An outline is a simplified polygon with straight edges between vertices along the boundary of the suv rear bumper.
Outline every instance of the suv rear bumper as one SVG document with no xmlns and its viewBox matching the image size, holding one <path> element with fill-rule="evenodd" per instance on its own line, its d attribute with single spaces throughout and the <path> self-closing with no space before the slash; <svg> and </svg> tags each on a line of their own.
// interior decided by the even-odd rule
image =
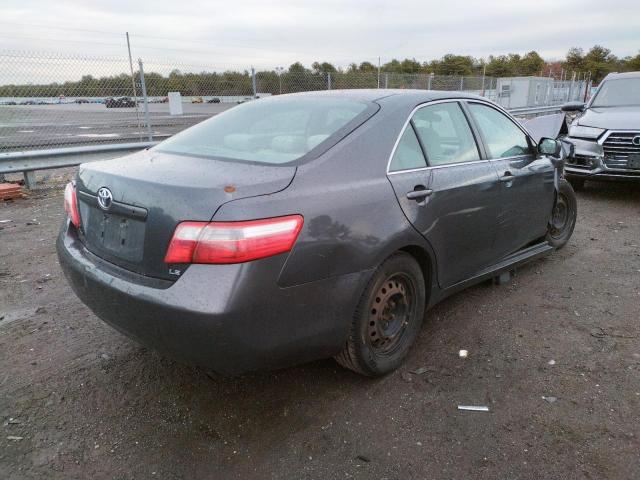
<svg viewBox="0 0 640 480">
<path fill-rule="evenodd" d="M 61 266 L 74 292 L 97 316 L 121 332 L 147 346 L 180 360 L 225 374 L 232 375 L 254 370 L 276 368 L 332 356 L 338 352 L 344 344 L 356 303 L 369 275 L 368 271 L 330 278 L 285 288 L 278 287 L 276 281 L 286 259 L 286 254 L 244 264 L 226 265 L 191 265 L 178 280 L 172 283 L 140 276 L 110 264 L 89 252 L 79 240 L 74 229 L 66 221 L 57 239 L 57 251 Z"/>
</svg>

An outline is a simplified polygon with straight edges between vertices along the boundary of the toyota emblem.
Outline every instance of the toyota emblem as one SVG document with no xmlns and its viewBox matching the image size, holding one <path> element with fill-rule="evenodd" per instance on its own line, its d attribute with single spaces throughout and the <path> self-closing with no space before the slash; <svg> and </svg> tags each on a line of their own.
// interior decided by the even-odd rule
<svg viewBox="0 0 640 480">
<path fill-rule="evenodd" d="M 640 146 L 640 135 L 636 135 L 632 140 L 632 144 L 636 146 Z"/>
<path fill-rule="evenodd" d="M 113 202 L 113 197 L 111 192 L 107 187 L 102 187 L 97 191 L 98 199 L 98 203 L 100 207 L 104 210 L 108 210 Z"/>
</svg>

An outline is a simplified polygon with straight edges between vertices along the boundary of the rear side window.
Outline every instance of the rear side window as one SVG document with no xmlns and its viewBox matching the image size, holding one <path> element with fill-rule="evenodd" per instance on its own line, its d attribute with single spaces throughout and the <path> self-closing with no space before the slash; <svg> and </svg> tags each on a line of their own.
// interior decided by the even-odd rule
<svg viewBox="0 0 640 480">
<path fill-rule="evenodd" d="M 485 105 L 470 102 L 469 107 L 484 138 L 488 148 L 491 158 L 504 158 L 523 155 L 529 155 L 531 151 L 527 137 L 522 130 L 513 123 L 507 116 L 495 109 Z"/>
<path fill-rule="evenodd" d="M 249 102 L 232 108 L 178 134 L 164 141 L 155 148 L 165 152 L 273 164 L 279 164 L 298 159 L 328 139 L 367 110 L 370 103 L 340 98 L 297 97 L 258 100 Z"/>
<path fill-rule="evenodd" d="M 458 102 L 447 102 L 423 107 L 414 114 L 412 121 L 425 149 L 429 165 L 433 166 L 480 160 L 478 148 L 466 118 Z"/>
<path fill-rule="evenodd" d="M 410 123 L 406 128 L 397 146 L 390 164 L 389 171 L 399 171 L 426 167 L 426 162 L 419 143 L 413 128 Z"/>
</svg>

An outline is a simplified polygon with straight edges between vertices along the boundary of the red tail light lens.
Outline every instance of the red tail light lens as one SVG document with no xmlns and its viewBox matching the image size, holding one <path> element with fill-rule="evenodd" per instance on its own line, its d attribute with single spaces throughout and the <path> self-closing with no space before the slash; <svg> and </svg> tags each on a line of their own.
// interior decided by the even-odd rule
<svg viewBox="0 0 640 480">
<path fill-rule="evenodd" d="M 294 244 L 303 225 L 303 218 L 300 214 L 281 217 L 249 221 L 233 222 L 183 222 L 177 226 L 165 257 L 165 263 L 184 263 L 223 264 L 240 263 L 267 257 L 290 251 Z"/>
<path fill-rule="evenodd" d="M 77 200 L 76 190 L 74 185 L 71 182 L 66 185 L 64 195 L 64 207 L 67 214 L 71 222 L 76 228 L 80 228 L 80 218 Z"/>
</svg>

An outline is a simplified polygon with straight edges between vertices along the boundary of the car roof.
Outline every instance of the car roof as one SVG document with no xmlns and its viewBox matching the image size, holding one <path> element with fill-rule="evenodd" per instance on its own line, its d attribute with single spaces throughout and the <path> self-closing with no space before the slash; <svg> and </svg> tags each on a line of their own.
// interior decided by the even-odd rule
<svg viewBox="0 0 640 480">
<path fill-rule="evenodd" d="M 373 102 L 384 99 L 386 103 L 394 103 L 398 105 L 416 103 L 420 103 L 443 99 L 459 98 L 484 99 L 480 96 L 456 91 L 443 91 L 408 89 L 344 89 L 342 90 L 327 90 L 295 93 L 283 95 L 278 95 L 278 97 L 290 97 L 294 96 L 315 97 L 326 97 L 341 98 L 359 101 L 368 101 Z"/>
<path fill-rule="evenodd" d="M 640 71 L 636 71 L 634 72 L 612 73 L 608 74 L 605 78 L 604 80 L 618 79 L 627 78 L 640 78 Z"/>
</svg>

